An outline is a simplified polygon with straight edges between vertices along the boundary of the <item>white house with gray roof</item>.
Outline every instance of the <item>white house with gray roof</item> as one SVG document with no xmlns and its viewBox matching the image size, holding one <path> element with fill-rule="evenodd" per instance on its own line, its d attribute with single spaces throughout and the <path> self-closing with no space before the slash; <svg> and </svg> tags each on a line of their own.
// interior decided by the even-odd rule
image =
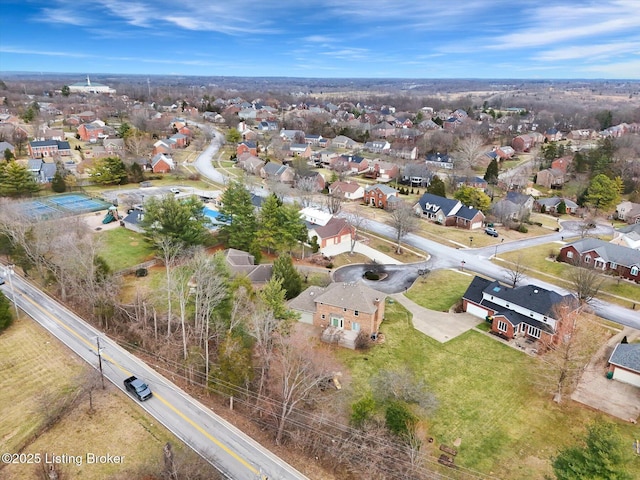
<svg viewBox="0 0 640 480">
<path fill-rule="evenodd" d="M 609 372 L 612 372 L 612 378 L 621 382 L 627 383 L 640 388 L 640 343 L 621 343 L 616 346 L 609 359 Z"/>
</svg>

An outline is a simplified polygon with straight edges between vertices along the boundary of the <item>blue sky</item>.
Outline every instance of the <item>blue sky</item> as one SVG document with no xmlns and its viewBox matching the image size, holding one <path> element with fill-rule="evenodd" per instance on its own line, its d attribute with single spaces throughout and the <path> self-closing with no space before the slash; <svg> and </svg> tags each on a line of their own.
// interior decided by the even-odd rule
<svg viewBox="0 0 640 480">
<path fill-rule="evenodd" d="M 3 0 L 0 27 L 0 71 L 92 73 L 204 75 L 209 76 L 276 76 L 342 78 L 597 78 L 640 79 L 640 0 L 323 0 L 174 0 L 51 0 L 46 2 L 26 0 Z"/>
</svg>

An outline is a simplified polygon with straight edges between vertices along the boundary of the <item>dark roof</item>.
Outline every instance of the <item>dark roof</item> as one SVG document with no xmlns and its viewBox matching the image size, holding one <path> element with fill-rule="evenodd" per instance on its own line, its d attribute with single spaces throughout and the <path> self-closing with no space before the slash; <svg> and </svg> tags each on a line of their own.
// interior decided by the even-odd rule
<svg viewBox="0 0 640 480">
<path fill-rule="evenodd" d="M 462 219 L 472 220 L 478 213 L 482 213 L 481 211 L 475 208 L 467 206 L 463 206 L 455 213 L 455 217 L 464 218 Z"/>
<path fill-rule="evenodd" d="M 450 215 L 459 203 L 459 200 L 451 199 L 428 193 L 424 193 L 418 201 L 418 203 L 424 212 L 430 212 L 434 213 L 441 209 L 445 215 Z"/>
<path fill-rule="evenodd" d="M 432 162 L 444 162 L 448 163 L 452 161 L 448 154 L 432 153 L 426 155 L 426 160 Z"/>
<path fill-rule="evenodd" d="M 609 363 L 640 373 L 640 344 L 636 343 L 634 344 L 618 344 L 614 350 L 609 360 Z"/>
<path fill-rule="evenodd" d="M 505 318 L 514 326 L 524 323 L 530 325 L 548 333 L 554 334 L 554 330 L 550 325 L 540 321 L 513 311 L 507 310 L 496 313 L 495 317 L 499 316 Z"/>
<path fill-rule="evenodd" d="M 532 198 L 531 195 L 526 195 L 516 191 L 509 191 L 506 196 L 505 199 L 515 204 L 522 205 L 523 205 Z"/>
<path fill-rule="evenodd" d="M 487 288 L 492 284 L 499 285 L 497 281 L 491 281 L 487 279 L 481 277 L 475 276 L 463 296 L 463 298 L 478 304 L 482 301 L 483 296 L 482 295 L 483 291 Z"/>
</svg>

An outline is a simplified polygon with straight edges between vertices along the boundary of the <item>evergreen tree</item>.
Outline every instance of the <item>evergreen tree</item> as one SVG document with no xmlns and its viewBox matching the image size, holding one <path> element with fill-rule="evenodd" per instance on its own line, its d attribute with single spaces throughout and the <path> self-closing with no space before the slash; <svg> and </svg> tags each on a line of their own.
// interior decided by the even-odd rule
<svg viewBox="0 0 640 480">
<path fill-rule="evenodd" d="M 426 191 L 429 193 L 440 196 L 446 198 L 446 189 L 444 181 L 441 180 L 439 176 L 435 175 L 432 179 Z"/>
<path fill-rule="evenodd" d="M 268 253 L 278 251 L 282 241 L 281 233 L 283 226 L 281 222 L 280 213 L 281 203 L 275 194 L 271 193 L 263 203 L 260 211 L 259 220 L 256 236 L 257 241 L 260 248 L 266 249 Z"/>
<path fill-rule="evenodd" d="M 553 470 L 558 480 L 580 480 L 584 479 L 605 480 L 630 480 L 634 477 L 629 473 L 628 467 L 633 463 L 631 448 L 624 443 L 613 425 L 608 423 L 598 423 L 589 426 L 583 445 L 568 447 L 561 451 L 552 463 Z"/>
<path fill-rule="evenodd" d="M 33 175 L 28 171 L 26 167 L 16 162 L 12 162 L 8 164 L 0 163 L 0 196 L 27 196 L 38 192 L 40 188 Z"/>
<path fill-rule="evenodd" d="M 61 94 L 65 97 L 68 97 L 70 94 L 70 90 L 69 86 L 65 85 L 64 85 L 61 90 Z"/>
<path fill-rule="evenodd" d="M 496 158 L 493 158 L 489 164 L 487 168 L 484 176 L 484 180 L 491 184 L 497 183 L 499 172 L 499 168 L 498 163 Z"/>
<path fill-rule="evenodd" d="M 185 199 L 178 199 L 173 195 L 168 195 L 160 199 L 152 198 L 145 203 L 145 212 L 142 224 L 147 236 L 156 243 L 165 236 L 186 246 L 201 245 L 206 241 L 208 231 L 206 227 L 207 220 L 203 211 L 203 205 L 201 201 L 193 197 Z"/>
<path fill-rule="evenodd" d="M 557 211 L 560 214 L 565 214 L 567 213 L 567 209 L 566 204 L 564 200 L 560 200 L 562 201 L 558 204 Z M 544 213 L 543 211 L 542 213 Z"/>
<path fill-rule="evenodd" d="M 64 177 L 58 168 L 52 180 L 51 185 L 52 191 L 56 193 L 62 193 L 66 191 L 66 184 L 64 180 Z"/>
<path fill-rule="evenodd" d="M 11 150 L 8 148 L 6 148 L 4 152 L 4 158 L 7 163 L 8 163 L 15 159 L 15 157 Z"/>
<path fill-rule="evenodd" d="M 221 219 L 225 224 L 220 228 L 220 232 L 225 241 L 227 247 L 233 248 L 253 253 L 255 249 L 256 238 L 256 234 L 258 226 L 250 194 L 244 186 L 238 182 L 231 182 L 221 197 L 222 205 L 220 209 Z"/>
<path fill-rule="evenodd" d="M 598 209 L 608 209 L 614 206 L 618 201 L 620 197 L 616 181 L 611 179 L 603 174 L 597 174 L 591 181 L 587 189 L 585 197 L 585 203 Z"/>
<path fill-rule="evenodd" d="M 274 261 L 273 268 L 273 278 L 281 280 L 282 287 L 285 291 L 285 298 L 288 300 L 297 297 L 302 290 L 303 283 L 300 274 L 294 267 L 292 257 L 288 255 L 281 255 Z"/>
<path fill-rule="evenodd" d="M 11 303 L 7 297 L 0 291 L 0 332 L 7 328 L 12 324 L 13 318 L 11 306 Z"/>
</svg>

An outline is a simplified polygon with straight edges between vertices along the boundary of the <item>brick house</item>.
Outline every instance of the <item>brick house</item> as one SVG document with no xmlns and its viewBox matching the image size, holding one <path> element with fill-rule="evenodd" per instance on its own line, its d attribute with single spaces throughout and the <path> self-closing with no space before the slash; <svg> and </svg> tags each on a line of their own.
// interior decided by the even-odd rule
<svg viewBox="0 0 640 480">
<path fill-rule="evenodd" d="M 276 163 L 270 162 L 262 166 L 260 170 L 260 174 L 261 178 L 269 180 L 276 181 L 282 183 L 293 184 L 295 177 L 295 170 L 289 166 Z"/>
<path fill-rule="evenodd" d="M 511 145 L 516 152 L 528 152 L 531 148 L 544 140 L 544 136 L 541 134 L 536 132 L 532 132 L 532 133 L 520 135 L 514 138 Z"/>
<path fill-rule="evenodd" d="M 609 273 L 640 283 L 640 251 L 620 245 L 611 243 L 595 238 L 583 238 L 583 239 L 573 242 L 562 247 L 558 257 L 560 261 L 573 264 L 578 263 L 582 266 L 591 267 Z"/>
<path fill-rule="evenodd" d="M 572 163 L 573 156 L 569 155 L 568 156 L 564 156 L 556 159 L 552 161 L 551 166 L 552 169 L 555 169 L 560 170 L 565 173 L 567 173 L 569 165 Z"/>
<path fill-rule="evenodd" d="M 561 189 L 565 182 L 565 172 L 559 169 L 553 168 L 548 168 L 538 172 L 536 175 L 536 185 L 539 185 L 549 189 L 550 188 Z"/>
<path fill-rule="evenodd" d="M 370 164 L 370 171 L 366 175 L 372 178 L 376 178 L 382 182 L 388 182 L 396 178 L 399 174 L 399 166 L 394 163 L 378 160 L 373 160 Z"/>
<path fill-rule="evenodd" d="M 336 171 L 347 172 L 354 174 L 360 174 L 369 170 L 369 163 L 367 159 L 363 157 L 355 155 L 344 155 L 330 159 L 330 167 Z"/>
<path fill-rule="evenodd" d="M 451 199 L 428 193 L 424 193 L 415 205 L 414 209 L 418 215 L 443 225 L 450 226 L 456 225 L 455 215 L 463 206 L 459 200 Z"/>
<path fill-rule="evenodd" d="M 308 225 L 308 236 L 310 240 L 315 236 L 320 247 L 322 249 L 330 245 L 335 245 L 350 242 L 354 231 L 353 227 L 352 227 L 345 218 L 332 217 L 325 225 Z"/>
<path fill-rule="evenodd" d="M 491 332 L 508 340 L 520 337 L 531 339 L 535 341 L 540 340 L 543 345 L 552 345 L 557 343 L 561 338 L 565 328 L 558 312 L 565 310 L 563 316 L 566 320 L 576 313 L 579 307 L 577 300 L 572 294 L 562 295 L 535 285 L 529 285 L 513 288 L 505 286 L 498 282 L 475 276 L 471 283 L 463 296 L 463 310 L 468 313 L 491 322 Z"/>
<path fill-rule="evenodd" d="M 69 142 L 65 141 L 47 140 L 43 141 L 35 141 L 29 142 L 28 146 L 29 156 L 35 159 L 44 158 L 53 158 L 61 156 L 71 156 L 71 150 Z"/>
<path fill-rule="evenodd" d="M 559 207 L 562 202 L 564 202 L 566 207 L 566 213 L 571 214 L 575 214 L 579 207 L 576 203 L 571 200 L 565 198 L 557 197 L 551 197 L 549 198 L 540 198 L 535 200 L 534 205 L 537 211 L 541 211 L 543 206 L 546 213 L 557 213 Z"/>
<path fill-rule="evenodd" d="M 460 228 L 471 230 L 480 228 L 484 225 L 485 215 L 479 210 L 472 207 L 463 205 L 454 215 L 455 225 Z"/>
<path fill-rule="evenodd" d="M 380 208 L 387 209 L 391 197 L 398 197 L 398 191 L 392 188 L 382 184 L 378 184 L 369 186 L 364 189 L 364 200 L 365 204 Z"/>
<path fill-rule="evenodd" d="M 236 156 L 239 156 L 244 153 L 248 153 L 252 155 L 257 156 L 257 146 L 255 142 L 251 141 L 245 141 L 238 144 L 236 150 Z"/>
<path fill-rule="evenodd" d="M 155 173 L 167 173 L 175 168 L 175 164 L 172 158 L 165 155 L 161 153 L 154 155 L 151 161 L 151 170 Z"/>
<path fill-rule="evenodd" d="M 84 141 L 95 142 L 104 135 L 104 127 L 100 125 L 93 123 L 89 123 L 87 124 L 82 124 L 78 127 L 77 132 L 80 137 L 80 139 Z"/>
<path fill-rule="evenodd" d="M 301 322 L 312 324 L 323 329 L 323 340 L 337 343 L 346 347 L 355 348 L 355 340 L 360 331 L 368 336 L 377 335 L 380 325 L 384 318 L 386 294 L 373 289 L 361 283 L 356 283 L 333 283 L 326 287 L 311 286 L 294 299 L 289 302 L 289 308 L 299 312 Z"/>
</svg>

